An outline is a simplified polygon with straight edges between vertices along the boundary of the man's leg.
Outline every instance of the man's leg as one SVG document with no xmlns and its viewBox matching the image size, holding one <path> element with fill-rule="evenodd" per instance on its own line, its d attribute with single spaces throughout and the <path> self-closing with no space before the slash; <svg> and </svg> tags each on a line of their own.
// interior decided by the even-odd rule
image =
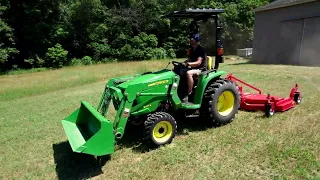
<svg viewBox="0 0 320 180">
<path fill-rule="evenodd" d="M 192 92 L 193 84 L 194 84 L 193 75 L 198 74 L 202 73 L 201 72 L 201 70 L 195 69 L 193 70 L 189 70 L 187 73 L 188 90 L 188 92 L 189 96 Z"/>
<path fill-rule="evenodd" d="M 201 72 L 201 70 L 195 69 L 193 70 L 191 70 L 187 71 L 187 75 L 186 73 L 187 77 L 188 89 L 188 94 L 184 99 L 184 101 L 188 101 L 188 96 L 192 93 L 193 83 L 194 85 L 193 75 L 196 74 L 200 74 Z"/>
</svg>

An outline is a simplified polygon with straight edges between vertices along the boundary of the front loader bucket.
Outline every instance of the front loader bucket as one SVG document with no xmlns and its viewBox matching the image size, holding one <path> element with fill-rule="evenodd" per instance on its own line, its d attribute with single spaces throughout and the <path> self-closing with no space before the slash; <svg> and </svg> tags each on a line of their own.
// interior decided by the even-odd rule
<svg viewBox="0 0 320 180">
<path fill-rule="evenodd" d="M 96 156 L 100 156 L 114 153 L 114 139 L 113 126 L 112 122 L 104 117 L 92 106 L 88 102 L 82 101 L 81 103 L 81 107 L 75 111 L 69 116 L 66 119 L 62 120 L 62 124 L 68 139 L 71 147 L 74 152 L 88 154 Z"/>
</svg>

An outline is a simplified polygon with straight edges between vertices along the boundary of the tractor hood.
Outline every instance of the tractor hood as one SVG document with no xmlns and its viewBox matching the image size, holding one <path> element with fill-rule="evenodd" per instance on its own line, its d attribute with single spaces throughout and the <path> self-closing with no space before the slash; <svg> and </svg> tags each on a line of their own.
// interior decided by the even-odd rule
<svg viewBox="0 0 320 180">
<path fill-rule="evenodd" d="M 172 79 L 175 75 L 175 74 L 173 71 L 166 69 L 158 71 L 155 72 L 152 72 L 140 75 L 118 85 L 117 87 L 121 89 L 125 89 L 130 85 L 135 85 L 139 84 L 143 85 L 145 84 L 149 85 L 155 82 Z"/>
</svg>

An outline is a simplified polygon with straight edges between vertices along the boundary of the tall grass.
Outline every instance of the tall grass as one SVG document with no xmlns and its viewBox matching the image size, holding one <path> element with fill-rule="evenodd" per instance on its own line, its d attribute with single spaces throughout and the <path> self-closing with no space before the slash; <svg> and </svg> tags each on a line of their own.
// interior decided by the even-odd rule
<svg viewBox="0 0 320 180">
<path fill-rule="evenodd" d="M 27 74 L 19 75 L 10 75 L 0 76 L 0 101 L 4 101 L 13 100 L 24 97 L 32 96 L 55 91 L 63 89 L 92 83 L 102 81 L 106 81 L 113 77 L 121 76 L 131 74 L 140 73 L 148 71 L 153 71 L 164 67 L 167 63 L 166 59 L 161 61 L 150 61 L 128 62 L 124 62 L 94 65 L 90 66 L 86 66 L 68 67 L 56 70 L 40 72 L 36 72 Z"/>
</svg>

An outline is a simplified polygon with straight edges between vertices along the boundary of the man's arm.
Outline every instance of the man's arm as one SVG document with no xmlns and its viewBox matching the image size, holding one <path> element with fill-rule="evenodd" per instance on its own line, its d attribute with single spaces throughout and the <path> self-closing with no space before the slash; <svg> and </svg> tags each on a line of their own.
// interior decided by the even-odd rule
<svg viewBox="0 0 320 180">
<path fill-rule="evenodd" d="M 202 47 L 202 49 L 199 54 L 196 62 L 189 62 L 185 64 L 191 67 L 199 67 L 201 64 L 204 59 L 205 61 L 205 54 L 206 54 L 204 49 Z"/>
<path fill-rule="evenodd" d="M 196 62 L 187 62 L 187 65 L 191 67 L 199 67 L 201 65 L 203 58 L 200 56 L 199 56 Z"/>
</svg>

